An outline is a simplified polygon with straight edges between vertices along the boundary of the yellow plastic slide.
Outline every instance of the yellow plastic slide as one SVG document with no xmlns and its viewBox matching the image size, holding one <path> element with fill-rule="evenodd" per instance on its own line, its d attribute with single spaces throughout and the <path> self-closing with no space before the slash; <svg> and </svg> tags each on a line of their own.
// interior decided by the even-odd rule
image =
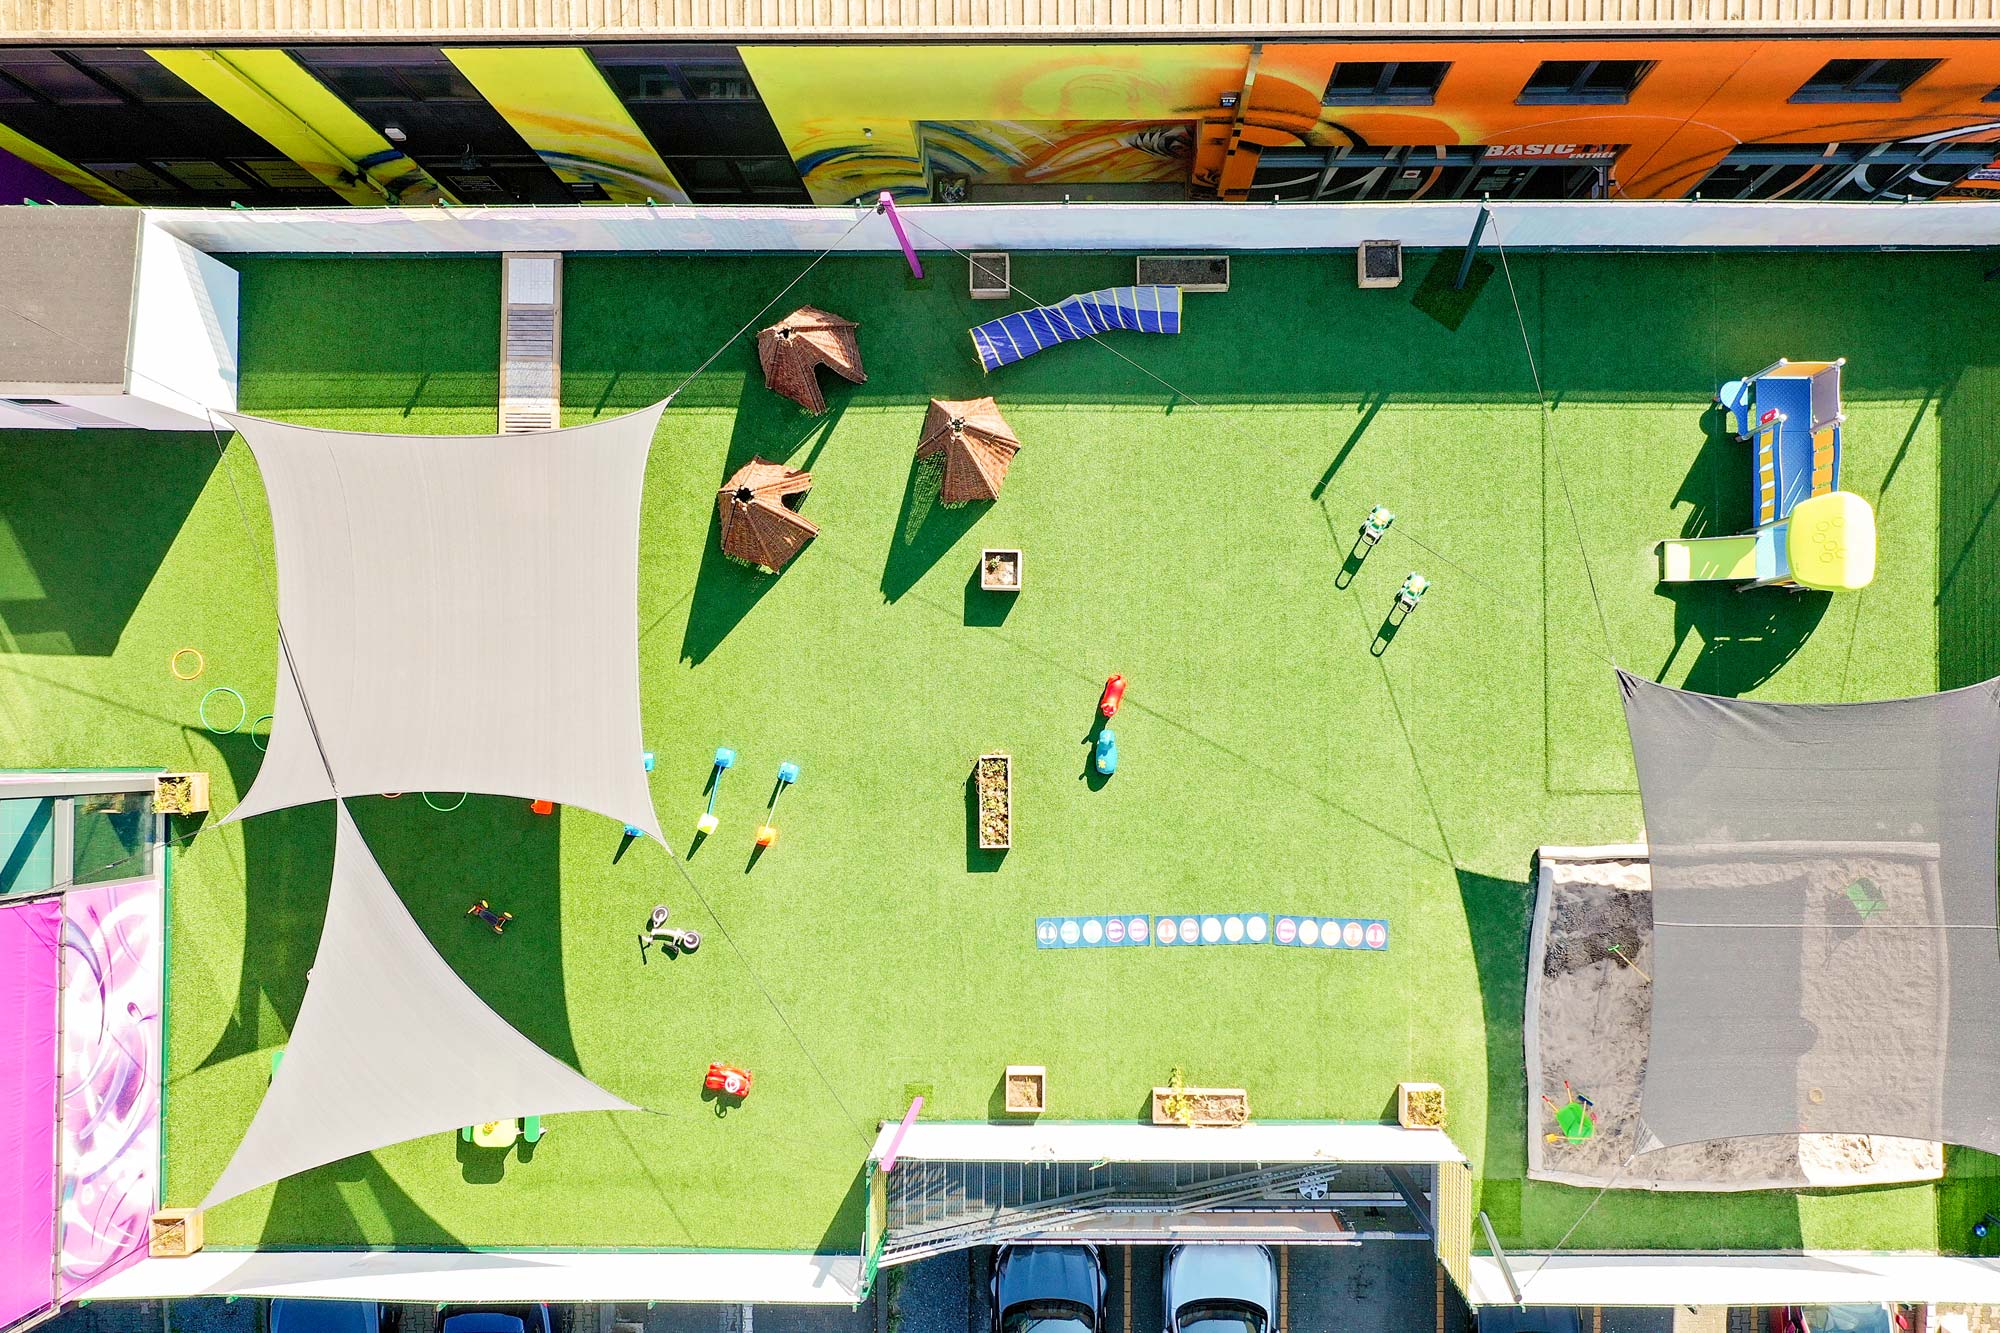
<svg viewBox="0 0 2000 1333">
<path fill-rule="evenodd" d="M 1661 581 L 1672 583 L 1698 581 L 1751 580 L 1756 578 L 1756 534 L 1743 534 L 1714 537 L 1664 540 L 1660 543 Z"/>
</svg>

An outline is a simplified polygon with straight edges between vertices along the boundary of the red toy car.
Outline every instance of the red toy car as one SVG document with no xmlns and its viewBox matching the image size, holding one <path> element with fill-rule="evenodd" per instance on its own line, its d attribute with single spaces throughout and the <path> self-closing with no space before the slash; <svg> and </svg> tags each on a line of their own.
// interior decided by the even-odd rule
<svg viewBox="0 0 2000 1333">
<path fill-rule="evenodd" d="M 704 1089 L 739 1098 L 746 1097 L 752 1086 L 752 1075 L 747 1071 L 717 1063 L 711 1063 L 704 1079 Z"/>
<path fill-rule="evenodd" d="M 1104 717 L 1109 718 L 1115 715 L 1121 705 L 1126 686 L 1125 678 L 1120 674 L 1114 674 L 1108 678 L 1099 705 L 1099 710 Z"/>
</svg>

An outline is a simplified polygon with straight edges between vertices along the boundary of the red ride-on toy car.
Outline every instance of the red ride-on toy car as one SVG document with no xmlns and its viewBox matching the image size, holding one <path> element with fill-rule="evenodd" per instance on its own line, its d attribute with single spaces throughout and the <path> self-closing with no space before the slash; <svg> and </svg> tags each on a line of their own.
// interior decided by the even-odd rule
<svg viewBox="0 0 2000 1333">
<path fill-rule="evenodd" d="M 1107 679 L 1100 701 L 1099 710 L 1106 719 L 1114 716 L 1121 705 L 1126 686 L 1125 678 L 1120 674 L 1114 674 Z"/>
<path fill-rule="evenodd" d="M 752 1086 L 752 1076 L 748 1071 L 718 1063 L 710 1063 L 703 1084 L 705 1089 L 739 1099 L 746 1097 Z"/>
<path fill-rule="evenodd" d="M 465 915 L 469 917 L 474 917 L 491 928 L 495 934 L 502 934 L 507 923 L 513 919 L 511 912 L 497 912 L 489 907 L 488 902 L 483 899 L 476 902 L 468 908 Z"/>
</svg>

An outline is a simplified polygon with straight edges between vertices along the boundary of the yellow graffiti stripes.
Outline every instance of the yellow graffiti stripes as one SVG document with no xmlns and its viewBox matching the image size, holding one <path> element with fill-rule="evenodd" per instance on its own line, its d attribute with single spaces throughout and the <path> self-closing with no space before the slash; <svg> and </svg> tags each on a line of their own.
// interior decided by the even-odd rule
<svg viewBox="0 0 2000 1333">
<path fill-rule="evenodd" d="M 640 203 L 651 197 L 662 202 L 687 202 L 687 195 L 584 50 L 570 47 L 511 47 L 507 48 L 447 48 L 445 54 L 563 181 L 601 186 L 609 202 Z"/>
<path fill-rule="evenodd" d="M 148 53 L 351 204 L 429 204 L 444 197 L 439 184 L 287 54 L 273 49 L 185 50 L 156 49 Z"/>
<path fill-rule="evenodd" d="M 100 203 L 109 204 L 132 204 L 131 199 L 105 182 L 73 165 L 5 126 L 0 126 L 0 149 L 10 153 L 55 178 L 81 191 Z"/>
</svg>

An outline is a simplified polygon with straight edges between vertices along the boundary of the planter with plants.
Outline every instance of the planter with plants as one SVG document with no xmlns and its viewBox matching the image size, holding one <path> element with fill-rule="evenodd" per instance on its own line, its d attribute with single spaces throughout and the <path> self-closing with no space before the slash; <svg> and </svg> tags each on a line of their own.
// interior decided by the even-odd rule
<svg viewBox="0 0 2000 1333">
<path fill-rule="evenodd" d="M 1440 1084 L 1429 1082 L 1399 1082 L 1397 1094 L 1398 1120 L 1402 1127 L 1444 1129 L 1446 1111 L 1444 1090 Z"/>
<path fill-rule="evenodd" d="M 981 552 L 980 583 L 982 590 L 996 592 L 1019 592 L 1022 580 L 1022 552 L 1018 549 L 986 548 Z"/>
<path fill-rule="evenodd" d="M 1010 1115 L 1038 1115 L 1046 1108 L 1046 1067 L 1011 1065 L 1005 1069 L 1005 1109 Z"/>
<path fill-rule="evenodd" d="M 1168 1085 L 1154 1087 L 1152 1091 L 1152 1123 L 1159 1125 L 1179 1125 L 1185 1127 L 1231 1127 L 1246 1124 L 1249 1118 L 1247 1090 L 1237 1088 L 1190 1087 L 1185 1084 L 1182 1070 L 1177 1067 L 1172 1071 Z"/>
<path fill-rule="evenodd" d="M 156 779 L 154 798 L 155 809 L 162 814 L 189 816 L 206 812 L 210 809 L 210 787 L 209 774 L 204 771 L 161 774 Z"/>
<path fill-rule="evenodd" d="M 991 753 L 979 756 L 974 771 L 979 847 L 983 850 L 1003 850 L 1011 847 L 1011 759 L 1007 753 Z"/>
</svg>

